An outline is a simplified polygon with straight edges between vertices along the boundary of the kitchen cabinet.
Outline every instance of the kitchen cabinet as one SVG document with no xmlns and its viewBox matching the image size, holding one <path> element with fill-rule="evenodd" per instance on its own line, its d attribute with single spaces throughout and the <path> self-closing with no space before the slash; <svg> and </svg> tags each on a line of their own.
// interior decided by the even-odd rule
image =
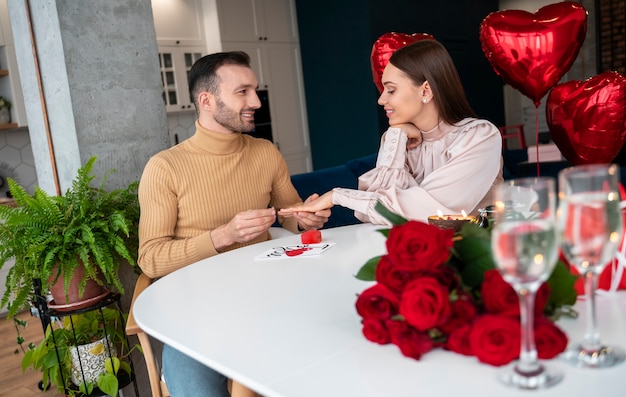
<svg viewBox="0 0 626 397">
<path fill-rule="evenodd" d="M 287 42 L 298 43 L 297 25 L 294 2 L 290 0 L 217 0 L 217 6 L 220 24 L 221 42 L 252 42 L 256 41 L 277 42 Z"/>
<path fill-rule="evenodd" d="M 267 91 L 271 124 L 271 134 L 272 140 L 284 156 L 291 174 L 298 174 L 312 171 L 312 163 L 302 74 L 300 50 L 295 15 L 294 0 L 216 0 L 223 51 L 242 50 L 250 55 L 252 68 L 255 72 L 259 81 L 259 89 Z M 258 136 L 268 135 L 264 132 Z"/>
<path fill-rule="evenodd" d="M 200 46 L 205 45 L 205 35 L 202 0 L 153 0 L 152 6 L 156 37 L 158 45 Z"/>
<path fill-rule="evenodd" d="M 164 89 L 163 96 L 167 113 L 180 112 L 188 112 L 195 111 L 194 105 L 189 93 L 188 80 L 188 73 L 194 62 L 205 54 L 206 50 L 202 47 L 176 46 L 159 46 L 159 60 L 161 77 Z"/>
<path fill-rule="evenodd" d="M 187 74 L 194 62 L 207 53 L 204 24 L 203 4 L 202 0 L 154 0 L 152 6 L 156 37 L 158 46 L 160 70 L 163 87 L 163 97 L 167 113 L 191 112 L 195 110 L 189 94 Z"/>
</svg>

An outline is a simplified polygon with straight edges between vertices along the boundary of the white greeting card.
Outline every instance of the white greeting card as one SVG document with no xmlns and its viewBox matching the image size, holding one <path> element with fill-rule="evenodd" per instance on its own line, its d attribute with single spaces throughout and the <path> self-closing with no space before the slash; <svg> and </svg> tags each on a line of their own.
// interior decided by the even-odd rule
<svg viewBox="0 0 626 397">
<path fill-rule="evenodd" d="M 283 246 L 277 246 L 266 251 L 256 256 L 254 260 L 261 260 L 282 259 L 296 257 L 308 257 L 321 255 L 321 254 L 329 249 L 337 243 L 320 243 L 318 244 L 302 244 Z"/>
</svg>

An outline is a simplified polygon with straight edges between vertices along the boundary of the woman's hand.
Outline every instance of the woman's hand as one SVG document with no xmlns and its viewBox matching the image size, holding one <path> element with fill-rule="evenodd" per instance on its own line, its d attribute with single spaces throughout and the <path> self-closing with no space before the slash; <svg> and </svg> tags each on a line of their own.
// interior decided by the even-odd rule
<svg viewBox="0 0 626 397">
<path fill-rule="evenodd" d="M 399 128 L 406 133 L 408 139 L 406 147 L 407 150 L 413 149 L 417 147 L 421 144 L 423 139 L 421 131 L 414 125 L 410 123 L 406 123 L 402 124 L 392 125 L 391 127 Z"/>
<path fill-rule="evenodd" d="M 314 194 L 307 198 L 303 204 L 294 207 L 286 208 L 279 210 L 278 214 L 285 217 L 296 217 L 301 227 L 306 230 L 316 229 L 321 228 L 331 214 L 330 208 L 333 206 L 332 201 L 332 190 L 320 196 Z"/>
</svg>

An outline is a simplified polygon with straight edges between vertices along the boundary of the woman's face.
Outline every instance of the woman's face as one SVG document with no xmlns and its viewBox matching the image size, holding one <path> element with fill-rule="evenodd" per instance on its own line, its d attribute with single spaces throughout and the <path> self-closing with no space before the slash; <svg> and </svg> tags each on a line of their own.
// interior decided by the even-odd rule
<svg viewBox="0 0 626 397">
<path fill-rule="evenodd" d="M 385 112 L 389 120 L 389 125 L 395 125 L 410 122 L 417 126 L 424 109 L 424 104 L 422 100 L 425 94 L 424 89 L 424 84 L 416 86 L 410 78 L 402 71 L 390 63 L 388 63 L 384 70 L 382 77 L 382 82 L 384 89 L 379 98 L 378 104 L 384 107 Z"/>
</svg>

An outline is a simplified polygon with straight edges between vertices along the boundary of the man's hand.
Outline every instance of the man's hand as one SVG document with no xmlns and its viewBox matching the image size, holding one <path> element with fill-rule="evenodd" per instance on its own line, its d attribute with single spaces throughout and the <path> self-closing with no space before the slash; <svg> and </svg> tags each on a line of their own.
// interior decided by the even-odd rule
<svg viewBox="0 0 626 397">
<path fill-rule="evenodd" d="M 312 230 L 322 228 L 331 214 L 332 200 L 332 191 L 330 191 L 321 196 L 315 193 L 308 197 L 303 204 L 298 206 L 280 210 L 279 214 L 286 217 L 290 217 L 292 216 L 298 219 L 298 223 L 301 228 L 305 230 Z"/>
<path fill-rule="evenodd" d="M 269 229 L 276 219 L 276 211 L 272 208 L 267 209 L 249 210 L 236 214 L 228 223 L 218 227 L 211 231 L 211 236 L 214 246 L 218 252 L 231 245 L 237 243 L 244 243 L 252 240 Z"/>
</svg>

